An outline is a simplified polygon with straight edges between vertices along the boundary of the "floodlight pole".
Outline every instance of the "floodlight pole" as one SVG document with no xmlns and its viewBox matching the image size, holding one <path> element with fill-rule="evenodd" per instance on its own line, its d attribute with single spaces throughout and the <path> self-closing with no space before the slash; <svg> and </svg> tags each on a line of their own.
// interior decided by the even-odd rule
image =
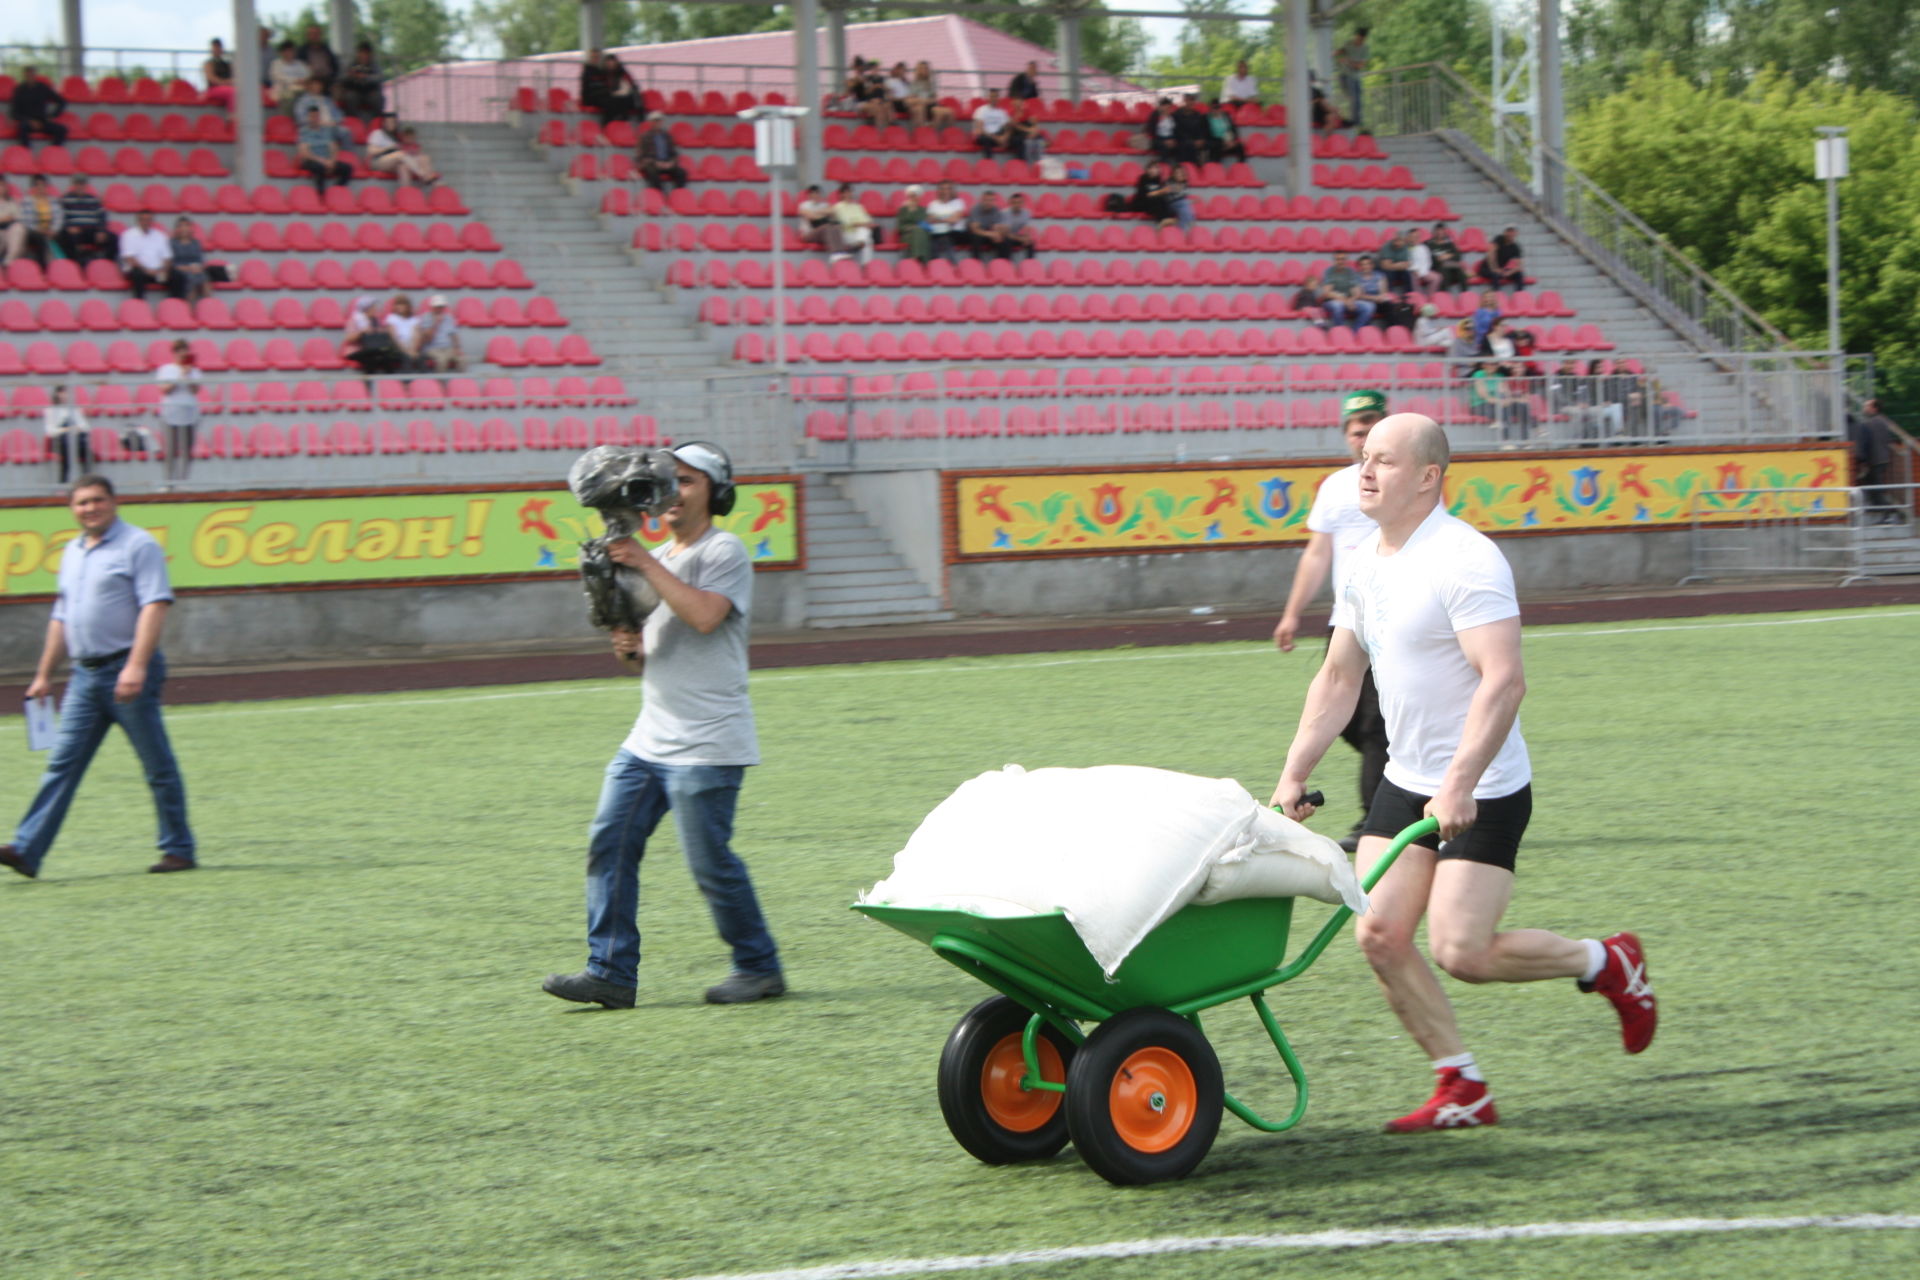
<svg viewBox="0 0 1920 1280">
<path fill-rule="evenodd" d="M 1837 181 L 1848 176 L 1849 165 L 1847 127 L 1823 126 L 1815 129 L 1822 136 L 1816 143 L 1816 177 L 1825 179 L 1826 186 L 1827 236 L 1828 349 L 1832 355 L 1831 413 L 1830 424 L 1837 433 L 1844 429 L 1844 389 L 1845 361 L 1842 345 L 1840 318 L 1839 253 Z"/>
</svg>

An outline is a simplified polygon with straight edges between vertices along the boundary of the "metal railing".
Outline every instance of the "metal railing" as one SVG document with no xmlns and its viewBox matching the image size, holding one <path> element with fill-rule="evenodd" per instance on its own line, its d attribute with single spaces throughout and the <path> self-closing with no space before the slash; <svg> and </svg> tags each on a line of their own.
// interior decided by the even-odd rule
<svg viewBox="0 0 1920 1280">
<path fill-rule="evenodd" d="M 1914 511 L 1920 485 L 1885 485 L 1872 487 L 1830 488 L 1783 487 L 1710 489 L 1694 495 L 1689 504 L 1690 571 L 1680 585 L 1737 577 L 1762 576 L 1806 577 L 1840 575 L 1840 586 L 1878 577 L 1920 573 L 1920 538 L 1915 537 Z"/>
<path fill-rule="evenodd" d="M 209 55 L 207 48 L 189 49 L 119 48 L 89 46 L 81 50 L 77 70 L 65 45 L 0 44 L 0 71 L 17 76 L 21 66 L 34 65 L 57 85 L 63 76 L 76 73 L 95 83 L 106 77 L 116 76 L 131 80 L 142 74 L 161 82 L 179 78 L 204 88 L 203 65 Z"/>
</svg>

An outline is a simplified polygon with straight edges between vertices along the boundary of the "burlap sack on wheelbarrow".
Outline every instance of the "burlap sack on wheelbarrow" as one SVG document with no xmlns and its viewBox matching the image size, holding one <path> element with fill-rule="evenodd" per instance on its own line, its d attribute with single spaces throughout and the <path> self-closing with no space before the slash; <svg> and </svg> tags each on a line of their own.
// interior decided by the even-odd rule
<svg viewBox="0 0 1920 1280">
<path fill-rule="evenodd" d="M 1061 910 L 1109 977 L 1144 936 L 1185 905 L 1249 897 L 1304 896 L 1365 911 L 1367 899 L 1339 845 L 1257 802 L 1238 782 L 1133 766 L 1029 770 L 1010 765 L 966 782 L 930 813 L 896 857 L 893 874 L 864 895 L 863 902 L 1009 916 Z"/>
</svg>

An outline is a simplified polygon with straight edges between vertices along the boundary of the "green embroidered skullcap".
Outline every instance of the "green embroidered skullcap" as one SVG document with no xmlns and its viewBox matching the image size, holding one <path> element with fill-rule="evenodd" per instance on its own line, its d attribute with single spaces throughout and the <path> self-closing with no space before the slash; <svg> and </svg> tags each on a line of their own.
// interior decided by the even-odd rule
<svg viewBox="0 0 1920 1280">
<path fill-rule="evenodd" d="M 1375 390 L 1352 391 L 1343 398 L 1340 413 L 1342 422 L 1357 414 L 1372 412 L 1384 415 L 1387 410 L 1387 397 L 1383 392 Z"/>
</svg>

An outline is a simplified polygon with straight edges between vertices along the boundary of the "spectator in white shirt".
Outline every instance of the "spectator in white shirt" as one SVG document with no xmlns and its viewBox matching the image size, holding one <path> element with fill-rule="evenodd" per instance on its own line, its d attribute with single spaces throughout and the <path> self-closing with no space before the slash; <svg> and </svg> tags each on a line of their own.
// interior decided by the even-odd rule
<svg viewBox="0 0 1920 1280">
<path fill-rule="evenodd" d="M 119 241 L 120 269 L 127 279 L 134 299 L 142 299 L 150 286 L 166 286 L 170 295 L 179 296 L 171 269 L 172 251 L 170 238 L 165 231 L 155 226 L 152 214 L 142 210 L 136 216 L 136 226 L 122 231 Z"/>
<path fill-rule="evenodd" d="M 170 482 L 186 481 L 191 462 L 195 435 L 202 416 L 198 388 L 201 375 L 193 350 L 185 339 L 175 339 L 171 345 L 172 359 L 156 372 L 155 378 L 162 388 L 161 417 L 167 431 L 166 450 L 166 479 Z"/>
<path fill-rule="evenodd" d="M 427 313 L 419 321 L 419 352 L 424 363 L 436 372 L 458 371 L 464 367 L 464 359 L 460 344 L 458 325 L 448 308 L 448 300 L 444 295 L 437 294 L 430 296 Z"/>
<path fill-rule="evenodd" d="M 1425 243 L 1426 233 L 1422 228 L 1414 227 L 1407 230 L 1409 272 L 1415 289 L 1430 293 L 1438 291 L 1440 280 L 1439 274 L 1434 270 L 1432 252 Z"/>
<path fill-rule="evenodd" d="M 930 235 L 933 254 L 951 263 L 958 260 L 958 249 L 966 240 L 965 224 L 968 210 L 967 202 L 957 195 L 953 183 L 943 181 L 937 189 L 935 199 L 927 205 L 927 229 Z"/>
<path fill-rule="evenodd" d="M 1437 306 L 1429 302 L 1422 307 L 1414 328 L 1413 338 L 1416 346 L 1424 349 L 1445 350 L 1450 345 L 1455 329 L 1454 323 L 1440 316 Z"/>
<path fill-rule="evenodd" d="M 379 117 L 375 128 L 368 134 L 365 146 L 367 165 L 376 171 L 392 173 L 403 188 L 417 184 L 430 185 L 438 180 L 439 176 L 431 158 L 419 147 L 414 130 L 410 128 L 397 128 L 397 118 L 390 112 Z"/>
<path fill-rule="evenodd" d="M 385 324 L 401 354 L 401 370 L 416 372 L 425 370 L 425 363 L 419 354 L 422 335 L 422 318 L 415 315 L 412 300 L 402 293 L 393 299 Z"/>
<path fill-rule="evenodd" d="M 1242 60 L 1236 64 L 1235 74 L 1227 78 L 1223 87 L 1223 98 L 1230 105 L 1258 105 L 1259 89 L 1257 79 L 1251 75 L 1248 61 Z"/>
<path fill-rule="evenodd" d="M 995 99 L 976 111 L 974 117 L 974 143 L 983 155 L 991 155 L 995 150 L 1012 150 L 1011 115 L 999 99 Z"/>
<path fill-rule="evenodd" d="M 266 74 L 275 104 L 289 116 L 297 121 L 305 118 L 295 113 L 294 103 L 306 89 L 311 73 L 306 63 L 299 59 L 293 41 L 282 41 L 279 46 L 277 57 L 267 65 Z"/>
</svg>

